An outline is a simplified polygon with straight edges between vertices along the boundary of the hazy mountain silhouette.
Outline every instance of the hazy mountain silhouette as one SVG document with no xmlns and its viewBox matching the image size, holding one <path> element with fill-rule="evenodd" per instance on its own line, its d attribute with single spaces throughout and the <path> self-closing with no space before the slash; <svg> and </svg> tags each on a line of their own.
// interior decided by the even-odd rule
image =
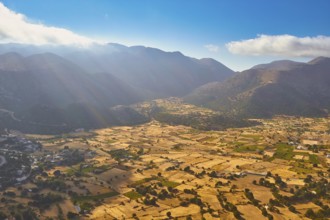
<svg viewBox="0 0 330 220">
<path fill-rule="evenodd" d="M 233 71 L 217 61 L 210 59 L 204 59 L 200 60 L 184 56 L 179 52 L 165 52 L 159 49 L 143 47 L 143 46 L 126 47 L 122 45 L 114 44 L 108 44 L 109 52 L 103 51 L 102 53 L 86 52 L 77 51 L 70 54 L 65 55 L 66 58 L 77 64 L 90 72 L 107 72 L 132 85 L 151 91 L 158 97 L 175 96 L 185 95 L 197 87 L 209 82 L 216 81 L 222 81 L 232 75 Z"/>
<path fill-rule="evenodd" d="M 18 44 L 8 44 L 0 45 L 0 53 L 11 52 L 17 52 L 25 55 L 29 55 L 46 52 L 51 52 L 61 56 L 74 63 L 89 73 L 104 73 L 111 74 L 124 82 L 142 90 L 147 91 L 155 97 L 181 96 L 187 94 L 196 88 L 206 83 L 216 81 L 221 81 L 233 75 L 233 71 L 217 61 L 212 59 L 197 59 L 185 56 L 179 52 L 167 52 L 154 48 L 139 46 L 127 47 L 123 45 L 110 43 L 105 45 L 94 45 L 88 48 L 80 48 L 59 46 L 57 47 L 24 45 Z"/>
<path fill-rule="evenodd" d="M 255 66 L 248 70 L 236 74 L 231 70 L 217 61 L 209 58 L 201 59 L 196 59 L 185 56 L 179 52 L 165 52 L 158 49 L 139 46 L 129 47 L 117 44 L 94 45 L 89 48 L 37 46 L 14 44 L 2 44 L 0 48 L 0 53 L 9 52 L 0 56 L 0 113 L 1 127 L 19 129 L 30 132 L 56 132 L 68 131 L 78 127 L 93 128 L 113 125 L 143 123 L 149 119 L 127 106 L 131 104 L 155 98 L 174 96 L 185 96 L 186 101 L 218 110 L 230 115 L 244 117 L 268 117 L 278 114 L 316 116 L 326 114 L 330 106 L 330 59 L 325 57 L 319 57 L 307 63 L 303 63 L 285 60 Z"/>
<path fill-rule="evenodd" d="M 173 96 L 180 96 L 186 94 L 199 86 L 212 81 L 218 81 L 230 76 L 234 72 L 213 59 L 204 59 L 200 60 L 187 57 L 178 52 L 169 53 L 157 49 L 138 46 L 134 47 L 128 47 L 118 44 L 96 45 L 86 48 L 38 46 L 14 44 L 2 44 L 0 48 L 0 53 L 8 52 L 0 56 L 0 98 L 2 127 L 28 130 L 32 132 L 60 130 L 68 130 L 79 127 L 92 128 L 120 124 L 131 124 L 143 122 L 148 119 L 128 107 L 112 108 L 117 105 L 126 105 L 154 98 Z"/>
<path fill-rule="evenodd" d="M 146 99 L 146 94 L 109 74 L 88 74 L 81 68 L 67 60 L 51 53 L 33 55 L 24 57 L 16 53 L 9 53 L 0 56 L 0 103 L 3 116 L 8 116 L 8 111 L 13 113 L 23 123 L 14 122 L 15 126 L 21 126 L 22 123 L 33 125 L 62 125 L 66 124 L 69 128 L 83 126 L 89 127 L 92 126 L 105 125 L 111 122 L 107 112 L 111 106 L 134 103 Z M 103 120 L 95 120 L 99 118 L 103 118 Z M 81 117 L 76 118 L 80 113 Z M 87 120 L 89 123 L 82 123 Z M 10 123 L 5 126 L 10 127 Z M 89 121 L 85 118 L 91 118 Z M 76 108 L 73 112 L 74 105 Z"/>
</svg>

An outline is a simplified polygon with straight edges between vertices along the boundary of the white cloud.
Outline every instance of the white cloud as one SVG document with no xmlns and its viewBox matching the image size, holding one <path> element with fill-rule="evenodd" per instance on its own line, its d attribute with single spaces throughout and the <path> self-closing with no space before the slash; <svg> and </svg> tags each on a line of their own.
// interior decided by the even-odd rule
<svg viewBox="0 0 330 220">
<path fill-rule="evenodd" d="M 49 26 L 45 26 L 44 24 L 32 22 L 22 14 L 17 13 L 7 8 L 4 4 L 0 2 L 0 43 L 17 43 L 39 45 L 44 45 L 48 44 L 55 45 L 68 45 L 83 46 L 87 46 L 95 42 L 91 39 L 77 34 L 67 29 Z"/>
<path fill-rule="evenodd" d="M 257 38 L 239 41 L 235 41 L 227 43 L 226 46 L 230 52 L 234 54 L 247 55 L 261 56 L 266 55 L 278 56 L 293 57 L 309 57 L 326 56 L 330 56 L 330 37 L 326 36 L 304 37 L 299 38 L 295 36 L 289 35 L 277 35 L 273 36 L 267 35 L 259 35 Z"/>
<path fill-rule="evenodd" d="M 215 52 L 215 53 L 219 51 L 219 47 L 216 45 L 210 44 L 206 44 L 208 45 L 204 45 L 204 46 L 207 50 L 211 52 Z"/>
</svg>

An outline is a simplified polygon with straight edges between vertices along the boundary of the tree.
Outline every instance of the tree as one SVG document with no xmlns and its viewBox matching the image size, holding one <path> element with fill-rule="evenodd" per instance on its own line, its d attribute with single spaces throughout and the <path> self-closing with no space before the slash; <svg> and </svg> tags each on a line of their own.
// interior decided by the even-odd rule
<svg viewBox="0 0 330 220">
<path fill-rule="evenodd" d="M 183 170 L 183 171 L 188 172 L 190 171 L 190 166 L 186 166 Z"/>
<path fill-rule="evenodd" d="M 306 212 L 305 215 L 307 217 L 313 219 L 315 216 L 315 214 L 313 210 L 309 208 Z"/>
<path fill-rule="evenodd" d="M 234 193 L 238 187 L 236 186 L 238 185 L 233 184 L 230 189 L 230 192 Z"/>
<path fill-rule="evenodd" d="M 273 220 L 273 216 L 269 214 L 268 215 L 268 220 Z"/>
<path fill-rule="evenodd" d="M 262 210 L 262 215 L 266 217 L 268 214 L 267 210 L 265 208 L 262 208 L 261 212 Z"/>
<path fill-rule="evenodd" d="M 291 204 L 288 208 L 290 209 L 288 210 L 294 213 L 296 212 L 296 208 L 293 206 Z"/>
<path fill-rule="evenodd" d="M 168 218 L 172 218 L 171 213 L 169 210 L 166 214 Z"/>
<path fill-rule="evenodd" d="M 236 219 L 241 219 L 241 215 L 239 211 L 237 210 L 236 209 L 233 213 Z"/>
<path fill-rule="evenodd" d="M 53 172 L 53 174 L 55 177 L 59 177 L 61 175 L 61 171 L 59 170 L 57 170 Z"/>
<path fill-rule="evenodd" d="M 37 214 L 32 210 L 34 209 L 29 208 L 23 212 L 22 215 L 24 218 L 22 219 L 27 220 L 32 220 L 37 219 Z"/>
<path fill-rule="evenodd" d="M 213 171 L 208 175 L 211 177 L 216 178 L 217 177 L 217 173 L 214 171 Z"/>
<path fill-rule="evenodd" d="M 67 218 L 70 219 L 74 219 L 79 215 L 75 213 L 69 211 L 67 214 Z"/>
<path fill-rule="evenodd" d="M 269 170 L 266 175 L 266 179 L 267 178 L 272 176 L 272 174 Z"/>
<path fill-rule="evenodd" d="M 262 185 L 263 186 L 265 182 L 265 179 L 264 178 L 260 178 L 259 181 L 259 185 Z"/>
<path fill-rule="evenodd" d="M 305 183 L 311 183 L 312 181 L 312 176 L 311 175 L 307 175 L 307 176 L 304 180 Z"/>
</svg>

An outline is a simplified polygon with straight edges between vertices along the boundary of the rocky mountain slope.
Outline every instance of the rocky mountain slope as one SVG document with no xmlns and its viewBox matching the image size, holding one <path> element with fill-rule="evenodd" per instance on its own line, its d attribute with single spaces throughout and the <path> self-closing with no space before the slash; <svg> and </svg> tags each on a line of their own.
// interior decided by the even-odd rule
<svg viewBox="0 0 330 220">
<path fill-rule="evenodd" d="M 251 69 L 238 73 L 233 77 L 221 83 L 219 82 L 207 84 L 197 89 L 186 97 L 185 100 L 194 104 L 206 106 L 233 115 L 240 115 L 246 117 L 269 117 L 279 114 L 293 115 L 316 116 L 327 114 L 330 104 L 330 58 L 320 57 L 306 63 L 289 62 L 287 61 L 283 62 L 279 61 L 271 64 L 260 65 Z"/>
</svg>

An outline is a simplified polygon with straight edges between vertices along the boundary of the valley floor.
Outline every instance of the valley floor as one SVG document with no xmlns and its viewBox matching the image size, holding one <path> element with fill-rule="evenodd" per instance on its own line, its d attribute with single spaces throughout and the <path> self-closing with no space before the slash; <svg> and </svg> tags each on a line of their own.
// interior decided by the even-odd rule
<svg viewBox="0 0 330 220">
<path fill-rule="evenodd" d="M 283 116 L 268 120 L 258 120 L 262 124 L 254 127 L 229 129 L 222 131 L 202 131 L 183 126 L 173 126 L 153 121 L 143 125 L 127 127 L 116 127 L 87 132 L 75 133 L 59 136 L 29 135 L 25 137 L 39 141 L 44 148 L 40 151 L 33 153 L 37 165 L 44 170 L 36 172 L 30 179 L 16 186 L 7 188 L 1 196 L 1 210 L 7 214 L 19 204 L 24 207 L 30 205 L 39 218 L 44 219 L 48 217 L 55 219 L 78 218 L 91 219 L 237 219 L 323 219 L 329 218 L 330 188 L 329 180 L 330 148 L 330 118 L 315 119 L 288 117 Z M 49 205 L 44 207 L 34 201 L 39 201 L 34 192 L 45 195 L 60 195 L 62 199 L 48 199 Z M 15 196 L 7 196 L 8 192 L 14 192 Z"/>
</svg>

